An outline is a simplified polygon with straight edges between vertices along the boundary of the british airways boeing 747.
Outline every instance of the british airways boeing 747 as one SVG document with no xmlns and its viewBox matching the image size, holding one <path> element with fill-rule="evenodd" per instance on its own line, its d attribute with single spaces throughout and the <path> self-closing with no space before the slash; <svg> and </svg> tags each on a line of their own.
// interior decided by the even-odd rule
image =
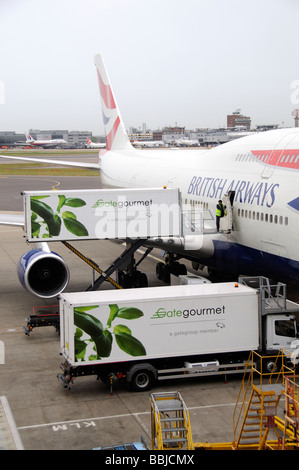
<svg viewBox="0 0 299 470">
<path fill-rule="evenodd" d="M 229 229 L 218 232 L 214 230 L 202 234 L 200 245 L 193 247 L 186 247 L 179 239 L 172 244 L 167 240 L 159 240 L 156 245 L 163 248 L 168 256 L 168 272 L 176 265 L 172 260 L 187 259 L 196 264 L 204 265 L 212 269 L 234 274 L 259 275 L 273 278 L 284 281 L 299 280 L 299 251 L 298 246 L 299 214 L 299 128 L 288 128 L 258 133 L 226 143 L 212 149 L 200 150 L 145 149 L 140 151 L 132 146 L 127 135 L 101 55 L 97 55 L 95 59 L 106 137 L 106 149 L 99 152 L 99 164 L 88 164 L 53 161 L 64 165 L 88 167 L 101 171 L 101 177 L 104 187 L 117 188 L 159 188 L 166 187 L 179 188 L 183 202 L 194 208 L 210 214 L 214 219 L 218 200 L 226 198 L 227 210 L 232 214 Z M 0 219 L 0 223 L 14 223 L 3 215 Z M 51 160 L 34 158 L 34 161 L 52 162 Z M 212 223 L 216 229 L 216 222 L 212 220 Z M 31 158 L 13 157 L 28 160 Z M 15 221 L 22 225 L 22 220 Z"/>
</svg>

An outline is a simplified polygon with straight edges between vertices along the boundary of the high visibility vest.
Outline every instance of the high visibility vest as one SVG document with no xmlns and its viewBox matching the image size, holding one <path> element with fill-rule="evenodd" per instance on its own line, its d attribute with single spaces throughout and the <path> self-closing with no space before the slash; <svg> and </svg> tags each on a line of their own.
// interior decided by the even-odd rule
<svg viewBox="0 0 299 470">
<path fill-rule="evenodd" d="M 221 217 L 224 213 L 224 209 L 225 211 L 226 206 L 222 205 L 221 207 L 219 204 L 217 204 L 216 209 L 216 216 Z"/>
</svg>

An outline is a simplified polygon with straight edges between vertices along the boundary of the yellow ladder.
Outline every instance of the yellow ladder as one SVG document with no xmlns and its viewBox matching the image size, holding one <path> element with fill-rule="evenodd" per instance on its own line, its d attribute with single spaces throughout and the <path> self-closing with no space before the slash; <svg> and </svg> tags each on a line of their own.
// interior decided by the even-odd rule
<svg viewBox="0 0 299 470">
<path fill-rule="evenodd" d="M 179 392 L 163 392 L 151 394 L 151 417 L 152 439 L 152 449 L 163 450 L 168 450 L 183 449 L 194 450 L 189 413 L 189 412 Z"/>
<path fill-rule="evenodd" d="M 280 399 L 285 392 L 285 380 L 286 374 L 293 376 L 294 370 L 286 365 L 283 351 L 278 352 L 280 353 L 272 357 L 268 356 L 263 357 L 254 352 L 251 353 L 243 379 L 236 405 L 234 412 L 234 439 L 232 443 L 232 449 L 255 449 L 260 450 L 272 448 L 272 443 L 279 445 L 282 440 L 278 434 L 278 424 L 277 409 Z M 267 440 L 271 428 L 276 436 L 276 440 Z M 270 363 L 272 371 L 269 373 Z"/>
<path fill-rule="evenodd" d="M 252 388 L 239 434 L 238 438 L 233 444 L 233 448 L 238 449 L 253 448 L 260 450 L 265 449 L 269 432 L 271 428 L 276 432 L 275 416 L 276 416 L 277 408 L 281 397 L 284 392 L 284 388 L 280 385 L 276 384 L 269 384 L 260 389 L 252 384 Z"/>
<path fill-rule="evenodd" d="M 290 448 L 291 444 L 295 449 L 299 449 L 299 394 L 298 376 L 292 377 L 286 377 L 285 402 L 285 411 L 283 428 L 283 442 L 282 449 Z"/>
</svg>

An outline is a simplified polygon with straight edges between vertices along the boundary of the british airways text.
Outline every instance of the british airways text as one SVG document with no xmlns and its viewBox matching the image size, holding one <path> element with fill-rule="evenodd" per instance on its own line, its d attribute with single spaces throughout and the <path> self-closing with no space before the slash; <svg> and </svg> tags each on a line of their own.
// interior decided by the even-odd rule
<svg viewBox="0 0 299 470">
<path fill-rule="evenodd" d="M 205 197 L 221 199 L 223 195 L 228 193 L 230 191 L 235 191 L 234 201 L 238 201 L 242 203 L 256 204 L 261 206 L 265 205 L 269 207 L 273 206 L 275 199 L 275 192 L 279 187 L 279 183 L 253 182 L 245 180 L 230 180 L 226 179 L 209 177 L 193 176 L 189 184 L 188 190 L 188 194 Z"/>
</svg>

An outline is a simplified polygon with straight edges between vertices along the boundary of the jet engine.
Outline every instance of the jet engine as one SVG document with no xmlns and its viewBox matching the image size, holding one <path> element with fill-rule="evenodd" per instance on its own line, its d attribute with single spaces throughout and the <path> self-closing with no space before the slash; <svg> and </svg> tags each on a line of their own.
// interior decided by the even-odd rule
<svg viewBox="0 0 299 470">
<path fill-rule="evenodd" d="M 20 282 L 27 291 L 39 297 L 46 298 L 51 298 L 56 296 L 66 288 L 69 280 L 69 271 L 67 266 L 62 257 L 55 253 L 50 251 L 44 251 L 40 249 L 34 249 L 24 254 L 20 259 L 17 271 Z"/>
</svg>

